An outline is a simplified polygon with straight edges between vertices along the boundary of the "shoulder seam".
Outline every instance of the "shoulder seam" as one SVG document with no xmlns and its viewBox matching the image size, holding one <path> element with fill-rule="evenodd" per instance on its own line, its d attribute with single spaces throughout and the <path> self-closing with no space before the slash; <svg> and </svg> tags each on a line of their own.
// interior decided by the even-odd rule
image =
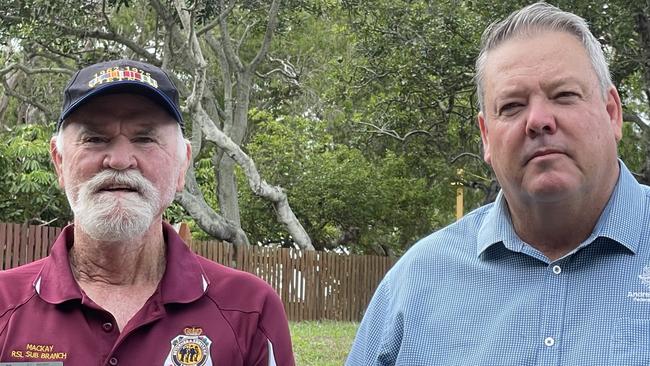
<svg viewBox="0 0 650 366">
<path fill-rule="evenodd" d="M 1 314 L 0 315 L 0 319 L 5 317 L 9 312 L 13 313 L 14 312 L 19 308 L 31 300 L 36 294 L 35 290 L 28 296 L 24 299 L 20 301 L 15 305 L 10 307 Z M 8 321 L 4 323 L 4 324 L 0 330 L 0 334 L 3 334 L 8 323 Z"/>
<path fill-rule="evenodd" d="M 235 310 L 222 309 L 219 305 L 216 300 L 212 298 L 209 293 L 204 294 L 215 306 L 223 316 L 223 317 L 225 321 L 228 325 L 232 332 L 235 336 L 235 341 L 241 357 L 243 362 L 245 360 L 245 356 L 240 343 L 239 338 L 237 335 L 238 334 L 233 327 L 229 318 L 222 313 L 225 311 L 237 311 Z M 244 311 L 239 311 L 242 312 Z"/>
</svg>

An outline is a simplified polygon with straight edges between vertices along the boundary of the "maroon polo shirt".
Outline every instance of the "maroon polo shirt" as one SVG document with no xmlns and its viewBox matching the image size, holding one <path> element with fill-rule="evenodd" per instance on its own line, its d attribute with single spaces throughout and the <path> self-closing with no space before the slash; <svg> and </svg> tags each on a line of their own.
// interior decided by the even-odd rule
<svg viewBox="0 0 650 366">
<path fill-rule="evenodd" d="M 0 273 L 0 362 L 48 362 L 53 365 L 78 366 L 104 365 L 181 366 L 294 365 L 290 336 L 286 316 L 280 299 L 268 284 L 255 276 L 220 265 L 192 253 L 170 225 L 164 223 L 163 228 L 166 243 L 167 265 L 162 279 L 156 291 L 120 332 L 112 315 L 100 307 L 85 295 L 73 278 L 67 254 L 73 243 L 73 227 L 68 225 L 56 240 L 48 257 L 26 265 Z"/>
</svg>

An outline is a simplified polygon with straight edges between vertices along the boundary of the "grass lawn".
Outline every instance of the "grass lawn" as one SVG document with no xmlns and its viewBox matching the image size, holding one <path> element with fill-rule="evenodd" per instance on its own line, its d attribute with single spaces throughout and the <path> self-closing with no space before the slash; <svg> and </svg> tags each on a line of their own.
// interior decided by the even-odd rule
<svg viewBox="0 0 650 366">
<path fill-rule="evenodd" d="M 326 321 L 318 322 L 307 321 L 303 322 L 291 322 L 290 325 L 294 353 L 297 366 L 339 366 L 343 365 L 354 339 L 358 325 L 358 323 Z"/>
</svg>

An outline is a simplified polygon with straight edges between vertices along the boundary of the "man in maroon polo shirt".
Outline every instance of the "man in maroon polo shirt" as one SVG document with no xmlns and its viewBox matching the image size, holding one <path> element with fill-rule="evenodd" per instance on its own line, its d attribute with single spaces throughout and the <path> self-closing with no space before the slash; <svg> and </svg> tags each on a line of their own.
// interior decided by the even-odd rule
<svg viewBox="0 0 650 366">
<path fill-rule="evenodd" d="M 182 136 L 182 121 L 177 91 L 167 74 L 155 66 L 130 60 L 118 60 L 92 65 L 79 71 L 66 87 L 62 113 L 51 146 L 51 153 L 61 186 L 65 191 L 74 213 L 74 224 L 66 227 L 54 244 L 50 256 L 27 265 L 0 273 L 0 365 L 64 365 L 68 366 L 115 365 L 179 366 L 294 365 L 288 326 L 282 303 L 272 288 L 255 276 L 219 265 L 193 254 L 169 225 L 162 221 L 162 213 L 181 189 L 191 154 L 190 145 Z"/>
</svg>

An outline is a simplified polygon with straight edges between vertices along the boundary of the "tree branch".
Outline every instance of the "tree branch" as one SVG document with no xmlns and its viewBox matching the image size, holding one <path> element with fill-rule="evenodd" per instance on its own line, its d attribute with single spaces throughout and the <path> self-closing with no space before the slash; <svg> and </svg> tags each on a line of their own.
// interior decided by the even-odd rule
<svg viewBox="0 0 650 366">
<path fill-rule="evenodd" d="M 190 60 L 193 61 L 195 78 L 191 94 L 187 97 L 186 102 L 188 110 L 194 109 L 196 105 L 201 103 L 205 86 L 206 78 L 207 63 L 203 55 L 198 39 L 193 31 L 193 27 L 190 25 L 191 21 L 191 14 L 183 8 L 183 4 L 181 0 L 174 0 L 174 4 L 179 17 L 184 27 L 188 32 L 187 38 L 190 46 Z"/>
<path fill-rule="evenodd" d="M 297 86 L 299 85 L 299 75 L 295 67 L 291 62 L 287 60 L 277 59 L 269 56 L 269 61 L 278 63 L 282 66 L 263 74 L 256 72 L 256 75 L 261 78 L 266 78 L 274 74 L 279 73 L 289 80 L 293 84 Z"/>
<path fill-rule="evenodd" d="M 638 114 L 625 111 L 624 111 L 623 115 L 623 119 L 624 121 L 633 122 L 643 130 L 647 132 L 650 132 L 650 126 L 643 121 L 639 116 Z"/>
<path fill-rule="evenodd" d="M 66 68 L 66 66 L 62 59 L 70 59 L 76 60 L 68 54 L 62 55 L 56 53 L 44 47 L 37 51 L 31 50 L 31 47 L 26 47 L 26 50 L 28 50 L 28 58 L 33 58 L 40 57 L 44 59 L 48 60 L 54 63 L 60 67 L 58 68 Z"/>
<path fill-rule="evenodd" d="M 244 71 L 244 66 L 238 56 L 235 52 L 230 37 L 228 26 L 225 17 L 219 21 L 220 25 L 221 43 L 222 43 L 225 56 L 229 64 L 234 67 L 239 71 Z M 220 0 L 220 5 L 222 9 L 224 6 L 224 1 Z"/>
<path fill-rule="evenodd" d="M 13 70 L 22 70 L 25 74 L 29 75 L 47 73 L 61 74 L 62 73 L 72 75 L 76 72 L 68 69 L 51 67 L 37 68 L 29 68 L 23 65 L 18 63 L 13 63 L 15 64 L 11 64 L 3 69 L 0 69 L 0 78 Z"/>
<path fill-rule="evenodd" d="M 454 157 L 450 160 L 450 164 L 454 164 L 457 160 L 463 157 L 470 157 L 478 160 L 482 162 L 483 162 L 483 158 L 476 154 L 467 152 L 464 152 Z"/>
<path fill-rule="evenodd" d="M 56 115 L 53 111 L 49 109 L 43 104 L 39 102 L 21 94 L 17 93 L 9 88 L 9 86 L 4 78 L 0 79 L 5 90 L 5 94 L 16 98 L 22 102 L 29 104 L 34 106 L 43 112 L 49 120 L 56 120 Z"/>
<path fill-rule="evenodd" d="M 227 9 L 222 12 L 217 18 L 196 32 L 197 36 L 198 37 L 199 37 L 213 29 L 215 27 L 219 25 L 222 21 L 226 19 L 229 14 L 231 13 L 235 6 L 235 1 L 231 0 L 229 4 Z"/>
<path fill-rule="evenodd" d="M 214 36 L 211 31 L 205 34 L 205 39 L 213 53 L 215 54 L 219 63 L 223 85 L 224 99 L 224 105 L 223 109 L 218 109 L 222 120 L 227 121 L 232 117 L 229 111 L 232 111 L 233 85 L 231 77 L 231 73 L 230 64 L 225 53 L 224 47 L 221 47 L 219 41 Z"/>
<path fill-rule="evenodd" d="M 370 131 L 364 131 L 370 133 L 388 136 L 398 140 L 404 143 L 408 138 L 417 134 L 424 134 L 430 137 L 434 137 L 429 131 L 421 130 L 413 130 L 406 133 L 403 137 L 398 134 L 396 130 L 386 129 L 384 126 L 380 127 L 368 122 L 357 122 L 357 123 L 371 127 L 374 130 Z"/>
<path fill-rule="evenodd" d="M 160 62 L 156 57 L 134 42 L 132 40 L 115 33 L 104 32 L 97 30 L 90 30 L 73 28 L 66 25 L 54 22 L 52 25 L 62 30 L 68 35 L 73 35 L 82 38 L 87 38 L 85 37 L 114 41 L 119 43 L 125 46 L 141 57 L 153 65 L 160 66 Z"/>
<path fill-rule="evenodd" d="M 111 31 L 110 32 L 114 34 L 115 33 L 113 27 L 112 27 L 110 19 L 106 12 L 106 0 L 102 0 L 102 6 L 101 13 L 107 28 Z"/>
<path fill-rule="evenodd" d="M 162 21 L 166 30 L 164 36 L 165 38 L 163 47 L 164 49 L 162 58 L 161 67 L 168 70 L 173 68 L 172 61 L 176 59 L 180 59 L 184 61 L 193 59 L 184 56 L 176 57 L 178 55 L 187 52 L 187 44 L 186 40 L 181 33 L 179 29 L 177 20 L 169 9 L 158 0 L 150 0 L 151 5 Z M 181 95 L 188 95 L 189 92 L 185 84 L 178 79 L 175 74 L 170 74 L 174 82 L 178 88 Z M 180 45 L 174 48 L 174 44 Z M 183 66 L 189 66 L 184 63 Z"/>
<path fill-rule="evenodd" d="M 220 239 L 225 240 L 237 245 L 248 245 L 249 241 L 245 233 L 238 226 L 231 223 L 223 217 L 215 212 L 205 201 L 195 178 L 194 168 L 191 164 L 186 175 L 186 184 L 182 192 L 177 194 L 175 198 L 183 207 L 196 221 L 199 226 L 208 233 L 218 233 Z"/>
<path fill-rule="evenodd" d="M 48 52 L 55 56 L 58 56 L 62 58 L 74 60 L 73 61 L 78 64 L 79 62 L 79 56 L 78 58 L 76 54 L 68 54 L 64 52 L 61 52 L 52 47 L 49 44 L 45 44 L 39 41 L 35 41 L 35 45 L 36 44 L 40 46 Z"/>
<path fill-rule="evenodd" d="M 242 35 L 237 43 L 236 51 L 238 54 L 250 30 L 257 22 L 254 22 L 251 24 L 246 25 L 246 26 L 242 34 Z"/>
<path fill-rule="evenodd" d="M 255 70 L 261 61 L 266 55 L 270 46 L 271 40 L 277 26 L 278 21 L 278 17 L 277 17 L 281 0 L 273 0 L 268 15 L 269 19 L 267 25 L 265 35 L 261 46 L 257 54 L 248 66 L 248 70 Z"/>
<path fill-rule="evenodd" d="M 205 134 L 206 139 L 215 143 L 227 153 L 230 158 L 237 162 L 242 169 L 247 178 L 250 187 L 254 194 L 267 199 L 271 201 L 276 212 L 278 220 L 285 225 L 297 244 L 303 249 L 314 250 L 311 240 L 291 209 L 286 195 L 280 187 L 270 185 L 260 177 L 259 173 L 252 159 L 236 144 L 231 139 L 215 126 L 207 114 L 202 108 L 201 104 L 194 104 L 193 116 L 195 117 L 195 122 L 198 122 Z"/>
</svg>

